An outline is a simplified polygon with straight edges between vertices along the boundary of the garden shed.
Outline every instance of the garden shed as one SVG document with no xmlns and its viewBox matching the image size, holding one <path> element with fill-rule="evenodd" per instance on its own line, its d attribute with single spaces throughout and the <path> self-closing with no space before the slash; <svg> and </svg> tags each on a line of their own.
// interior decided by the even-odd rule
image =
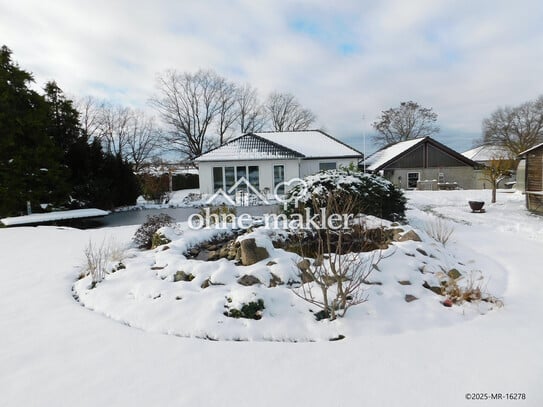
<svg viewBox="0 0 543 407">
<path fill-rule="evenodd" d="M 543 214 L 543 142 L 523 152 L 518 157 L 526 161 L 525 182 L 526 205 L 529 210 L 538 213 Z"/>
</svg>

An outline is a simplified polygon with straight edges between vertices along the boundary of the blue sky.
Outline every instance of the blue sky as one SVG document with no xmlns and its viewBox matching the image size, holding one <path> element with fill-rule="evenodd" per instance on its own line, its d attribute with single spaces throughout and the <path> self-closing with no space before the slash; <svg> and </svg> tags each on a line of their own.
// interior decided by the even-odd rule
<svg viewBox="0 0 543 407">
<path fill-rule="evenodd" d="M 455 149 L 466 151 L 480 134 L 481 121 L 499 106 L 512 105 L 535 98 L 543 93 L 543 2 L 530 0 L 506 1 L 317 1 L 159 1 L 151 2 L 98 0 L 91 2 L 60 0 L 53 2 L 22 0 L 15 1 L 0 0 L 0 39 L 14 51 L 14 57 L 22 67 L 33 72 L 39 85 L 54 78 L 66 92 L 74 96 L 90 95 L 133 106 L 145 108 L 154 91 L 156 74 L 167 69 L 194 71 L 200 68 L 211 68 L 233 80 L 250 83 L 258 88 L 262 97 L 272 91 L 292 92 L 318 116 L 317 126 L 361 149 L 363 136 L 367 136 L 370 151 L 371 124 L 381 111 L 407 100 L 414 100 L 438 113 L 441 132 L 436 138 Z"/>
</svg>

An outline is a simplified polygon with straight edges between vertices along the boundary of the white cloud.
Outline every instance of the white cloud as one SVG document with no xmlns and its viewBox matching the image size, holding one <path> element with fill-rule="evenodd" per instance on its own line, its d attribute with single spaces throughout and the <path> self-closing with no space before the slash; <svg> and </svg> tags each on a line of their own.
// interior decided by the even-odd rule
<svg viewBox="0 0 543 407">
<path fill-rule="evenodd" d="M 210 67 L 233 79 L 250 82 L 259 88 L 262 95 L 272 90 L 290 91 L 317 113 L 320 123 L 338 137 L 352 137 L 371 130 L 369 125 L 381 111 L 409 98 L 434 109 L 439 115 L 444 138 L 450 138 L 456 144 L 468 146 L 469 138 L 479 133 L 481 120 L 499 105 L 519 103 L 542 94 L 543 48 L 542 8 L 537 1 L 491 2 L 385 1 L 342 1 L 338 4 L 327 1 L 222 1 L 92 2 L 57 1 L 53 2 L 0 0 L 0 39 L 14 51 L 14 57 L 22 67 L 33 71 L 40 86 L 47 80 L 55 79 L 64 90 L 74 95 L 90 94 L 141 107 L 152 93 L 156 73 L 171 67 L 183 72 Z"/>
</svg>

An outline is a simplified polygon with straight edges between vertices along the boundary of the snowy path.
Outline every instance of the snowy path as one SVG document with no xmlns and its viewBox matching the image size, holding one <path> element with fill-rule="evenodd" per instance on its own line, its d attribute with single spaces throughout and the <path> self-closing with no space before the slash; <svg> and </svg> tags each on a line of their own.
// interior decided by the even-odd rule
<svg viewBox="0 0 543 407">
<path fill-rule="evenodd" d="M 0 276 L 0 406 L 148 406 L 152 405 L 171 406 L 362 406 L 427 406 L 498 405 L 543 406 L 541 382 L 543 375 L 543 306 L 541 264 L 543 239 L 538 232 L 543 226 L 541 218 L 520 223 L 518 228 L 498 228 L 490 210 L 477 224 L 456 226 L 455 239 L 468 254 L 472 250 L 489 257 L 488 265 L 499 263 L 507 269 L 509 282 L 505 298 L 506 307 L 466 323 L 444 328 L 389 336 L 363 337 L 335 342 L 305 343 L 213 342 L 150 334 L 124 326 L 81 307 L 71 298 L 70 289 L 76 275 L 73 266 L 81 263 L 81 253 L 91 234 L 94 239 L 106 233 L 114 233 L 118 240 L 128 239 L 134 231 L 133 226 L 95 231 L 61 230 L 49 227 L 0 230 L 1 265 Z M 525 392 L 526 401 L 465 401 L 466 392 Z M 442 209 L 451 217 L 464 218 L 464 213 L 444 204 Z M 411 211 L 416 221 L 424 216 L 423 212 Z M 435 202 L 436 212 L 441 210 L 440 204 Z M 533 233 L 523 233 L 528 227 Z"/>
</svg>

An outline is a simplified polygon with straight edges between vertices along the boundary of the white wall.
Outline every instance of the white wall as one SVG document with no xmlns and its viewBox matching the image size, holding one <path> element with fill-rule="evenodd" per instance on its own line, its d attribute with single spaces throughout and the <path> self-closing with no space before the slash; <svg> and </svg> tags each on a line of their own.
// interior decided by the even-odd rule
<svg viewBox="0 0 543 407">
<path fill-rule="evenodd" d="M 289 160 L 261 160 L 239 161 L 207 162 L 199 162 L 199 172 L 200 192 L 203 194 L 213 194 L 213 167 L 248 166 L 259 166 L 259 176 L 260 190 L 262 191 L 267 187 L 272 193 L 274 188 L 273 181 L 273 167 L 276 165 L 284 165 L 285 169 L 285 181 L 299 177 L 299 168 L 298 159 L 293 159 Z"/>
<path fill-rule="evenodd" d="M 336 163 L 336 168 L 338 169 L 342 166 L 348 167 L 352 162 L 356 167 L 358 164 L 358 159 L 344 159 L 309 159 L 301 161 L 300 172 L 300 177 L 302 178 L 308 175 L 315 174 L 319 172 L 319 167 L 320 163 Z"/>
</svg>

